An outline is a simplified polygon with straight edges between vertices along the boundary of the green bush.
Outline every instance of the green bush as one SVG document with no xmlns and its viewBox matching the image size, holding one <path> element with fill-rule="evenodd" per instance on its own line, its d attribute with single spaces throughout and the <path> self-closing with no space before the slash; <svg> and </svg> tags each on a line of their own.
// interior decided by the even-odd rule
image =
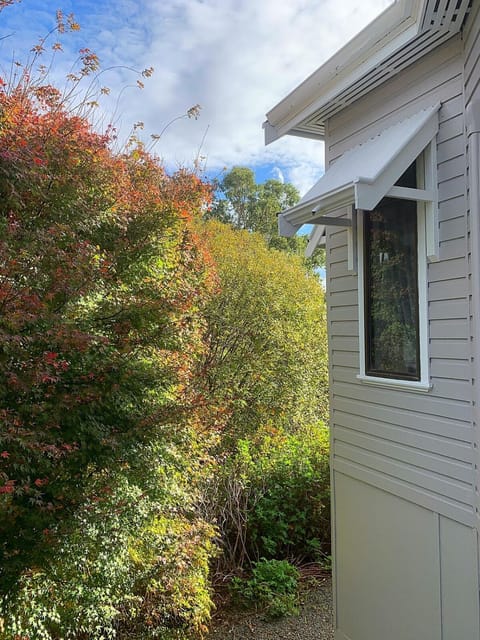
<svg viewBox="0 0 480 640">
<path fill-rule="evenodd" d="M 236 577 L 231 581 L 231 590 L 236 600 L 243 604 L 257 608 L 263 609 L 267 618 L 275 618 L 298 614 L 298 589 L 299 573 L 295 566 L 284 560 L 267 560 L 263 558 L 254 564 L 251 578 L 246 580 Z"/>
<path fill-rule="evenodd" d="M 222 570 L 245 566 L 263 557 L 268 559 L 288 558 L 300 561 L 320 561 L 330 553 L 329 435 L 324 425 L 315 425 L 290 435 L 270 429 L 261 430 L 255 437 L 238 441 L 236 453 L 226 458 L 219 467 L 215 478 L 210 480 L 206 490 L 211 500 L 210 504 L 220 531 L 223 554 L 220 560 Z"/>
<path fill-rule="evenodd" d="M 197 633 L 204 631 L 210 615 L 209 562 L 214 553 L 213 528 L 198 517 L 194 511 L 196 469 L 178 442 L 176 446 L 171 441 L 164 444 L 136 446 L 124 460 L 123 469 L 93 473 L 89 485 L 89 498 L 61 528 L 44 532 L 44 543 L 51 551 L 47 561 L 22 575 L 15 591 L 0 599 L 0 623 L 4 628 L 3 640 L 13 640 L 22 637 L 34 640 L 105 640 L 111 638 L 145 637 L 146 632 L 157 638 L 180 638 L 182 632 Z"/>
</svg>

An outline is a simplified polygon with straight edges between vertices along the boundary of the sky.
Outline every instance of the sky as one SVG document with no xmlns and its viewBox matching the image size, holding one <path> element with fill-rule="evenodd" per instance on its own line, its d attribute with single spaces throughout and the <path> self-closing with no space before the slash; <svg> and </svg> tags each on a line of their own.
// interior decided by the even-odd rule
<svg viewBox="0 0 480 640">
<path fill-rule="evenodd" d="M 218 0 L 24 0 L 0 13 L 0 77 L 8 78 L 13 61 L 25 62 L 33 45 L 49 33 L 55 23 L 55 11 L 60 8 L 65 14 L 74 13 L 81 31 L 62 35 L 63 52 L 54 54 L 47 48 L 40 61 L 51 66 L 50 77 L 57 86 L 63 86 L 65 77 L 75 65 L 79 49 L 87 47 L 98 54 L 103 71 L 91 90 L 108 86 L 110 95 L 102 95 L 95 119 L 98 129 L 112 122 L 117 129 L 119 140 L 126 140 L 135 122 L 143 122 L 143 129 L 136 129 L 139 135 L 171 171 L 196 164 L 210 177 L 219 177 L 235 165 L 248 166 L 254 170 L 258 181 L 273 178 L 293 183 L 303 195 L 323 173 L 323 146 L 321 142 L 287 136 L 265 147 L 262 126 L 267 112 L 390 4 L 391 0 Z M 201 105 L 198 118 L 188 118 L 185 113 L 195 105 Z M 151 78 L 143 78 L 137 72 L 149 67 L 155 68 Z M 53 33 L 46 42 L 51 46 L 59 39 Z M 145 85 L 141 91 L 136 84 L 139 78 Z M 154 141 L 151 134 L 161 136 Z"/>
</svg>

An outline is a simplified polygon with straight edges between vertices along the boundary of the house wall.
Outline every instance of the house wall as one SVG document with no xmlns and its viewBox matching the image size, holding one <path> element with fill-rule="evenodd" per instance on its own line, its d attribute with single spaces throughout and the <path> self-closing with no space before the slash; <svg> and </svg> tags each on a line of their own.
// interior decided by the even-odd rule
<svg viewBox="0 0 480 640">
<path fill-rule="evenodd" d="M 474 397 L 479 398 L 480 394 L 478 387 L 480 376 L 480 183 L 480 75 L 480 9 L 477 2 L 476 9 L 476 15 L 471 15 L 464 38 L 465 44 L 464 73 L 467 140 L 467 215 L 469 230 L 469 244 L 468 248 L 469 266 L 469 272 L 471 284 L 470 319 L 471 342 L 474 350 L 473 361 L 473 377 L 472 382 Z M 480 435 L 479 431 L 480 415 L 480 407 L 476 401 L 473 413 L 476 447 L 480 451 Z M 480 479 L 479 462 L 477 459 L 476 470 L 476 496 L 477 530 L 480 530 L 480 500 L 479 493 Z"/>
<path fill-rule="evenodd" d="M 336 639 L 343 640 L 470 640 L 479 638 L 475 465 L 477 453 L 473 417 L 472 375 L 470 345 L 470 275 L 467 253 L 466 165 L 464 107 L 464 41 L 457 36 L 327 122 L 326 155 L 329 162 L 386 127 L 440 101 L 440 128 L 437 139 L 440 245 L 439 261 L 428 265 L 428 330 L 431 391 L 424 393 L 367 385 L 359 381 L 358 277 L 347 269 L 347 231 L 333 227 L 327 228 L 327 294 L 330 352 L 333 513 L 335 556 Z"/>
</svg>

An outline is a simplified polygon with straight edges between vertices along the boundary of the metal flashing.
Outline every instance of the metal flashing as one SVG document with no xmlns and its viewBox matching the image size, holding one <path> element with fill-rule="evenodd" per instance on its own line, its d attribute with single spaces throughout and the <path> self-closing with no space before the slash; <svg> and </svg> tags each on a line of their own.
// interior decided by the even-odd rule
<svg viewBox="0 0 480 640">
<path fill-rule="evenodd" d="M 346 206 L 354 205 L 355 209 L 372 210 L 385 195 L 425 201 L 435 198 L 432 190 L 392 189 L 398 179 L 426 148 L 434 138 L 438 130 L 438 112 L 441 104 L 436 104 L 383 130 L 377 135 L 349 150 L 337 160 L 305 195 L 298 204 L 279 215 L 279 232 L 291 236 L 304 224 L 325 224 L 324 217 Z"/>
</svg>

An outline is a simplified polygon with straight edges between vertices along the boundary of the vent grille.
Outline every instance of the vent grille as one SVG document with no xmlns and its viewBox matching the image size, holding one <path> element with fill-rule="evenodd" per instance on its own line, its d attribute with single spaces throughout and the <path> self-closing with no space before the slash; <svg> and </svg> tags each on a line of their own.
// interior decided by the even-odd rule
<svg viewBox="0 0 480 640">
<path fill-rule="evenodd" d="M 459 31 L 463 26 L 473 4 L 473 0 L 437 0 L 428 4 L 423 23 L 423 27 L 415 38 L 382 63 L 377 66 L 340 93 L 332 100 L 299 123 L 290 133 L 297 136 L 314 137 L 324 137 L 324 124 L 326 120 L 412 64 L 417 60 Z"/>
<path fill-rule="evenodd" d="M 436 0 L 436 2 L 432 2 L 428 4 L 423 21 L 423 29 L 449 29 L 454 25 L 460 28 L 463 26 L 466 17 L 472 6 L 473 0 Z"/>
</svg>

